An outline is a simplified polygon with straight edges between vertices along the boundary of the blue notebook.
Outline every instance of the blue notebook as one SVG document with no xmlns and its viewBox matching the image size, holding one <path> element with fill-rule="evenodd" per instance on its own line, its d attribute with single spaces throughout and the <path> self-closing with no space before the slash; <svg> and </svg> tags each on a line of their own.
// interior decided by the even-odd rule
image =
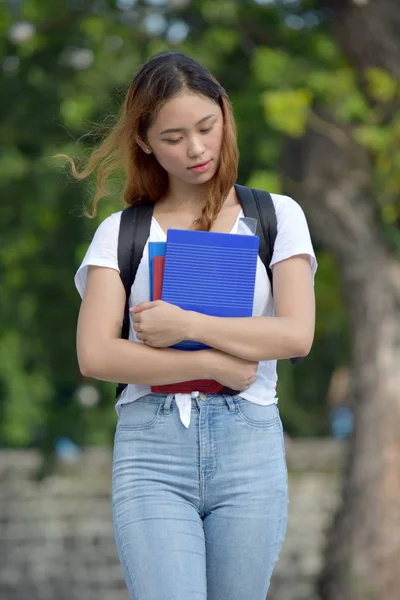
<svg viewBox="0 0 400 600">
<path fill-rule="evenodd" d="M 184 309 L 219 317 L 248 317 L 252 316 L 259 241 L 258 236 L 188 230 L 168 229 L 162 295 L 164 301 L 177 305 Z M 196 350 L 207 347 L 197 342 L 184 341 L 173 347 L 188 350 Z"/>
</svg>

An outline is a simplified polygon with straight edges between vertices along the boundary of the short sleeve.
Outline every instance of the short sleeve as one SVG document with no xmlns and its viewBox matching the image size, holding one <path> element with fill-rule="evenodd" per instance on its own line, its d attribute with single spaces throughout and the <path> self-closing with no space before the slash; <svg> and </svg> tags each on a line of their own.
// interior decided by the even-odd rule
<svg viewBox="0 0 400 600">
<path fill-rule="evenodd" d="M 119 272 L 117 252 L 120 220 L 121 213 L 115 213 L 106 218 L 98 227 L 88 248 L 84 258 L 75 275 L 74 280 L 75 285 L 81 297 L 83 298 L 87 279 L 88 267 L 92 265 L 106 267 L 114 269 Z"/>
<path fill-rule="evenodd" d="M 273 255 L 270 263 L 270 267 L 281 261 L 296 255 L 305 254 L 309 256 L 313 276 L 314 278 L 317 268 L 317 263 L 305 215 L 300 205 L 291 198 L 286 196 L 274 195 L 273 193 L 272 197 L 275 207 L 277 219 L 277 234 L 275 242 Z"/>
</svg>

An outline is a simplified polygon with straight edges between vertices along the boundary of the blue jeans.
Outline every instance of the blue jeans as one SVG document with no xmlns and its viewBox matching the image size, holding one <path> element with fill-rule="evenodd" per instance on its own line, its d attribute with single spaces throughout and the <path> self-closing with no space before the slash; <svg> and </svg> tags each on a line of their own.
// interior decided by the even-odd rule
<svg viewBox="0 0 400 600">
<path fill-rule="evenodd" d="M 288 497 L 286 468 L 281 420 L 276 405 L 259 406 L 238 396 L 204 396 L 192 399 L 191 423 L 188 430 L 182 425 L 175 402 L 160 394 L 150 394 L 122 407 L 115 435 L 112 498 L 115 539 L 131 600 L 265 600 L 273 568 L 277 560 L 286 530 Z"/>
</svg>

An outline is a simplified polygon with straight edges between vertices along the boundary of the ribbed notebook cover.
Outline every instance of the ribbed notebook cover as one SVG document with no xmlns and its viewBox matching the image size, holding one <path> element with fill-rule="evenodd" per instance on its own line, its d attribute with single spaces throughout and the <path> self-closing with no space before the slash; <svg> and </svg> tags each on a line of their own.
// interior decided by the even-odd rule
<svg viewBox="0 0 400 600">
<path fill-rule="evenodd" d="M 162 295 L 162 300 L 179 306 L 184 309 L 220 317 L 248 317 L 252 315 L 259 240 L 258 236 L 188 230 L 168 229 Z M 188 350 L 195 350 L 207 347 L 196 342 L 185 341 L 173 347 Z"/>
</svg>

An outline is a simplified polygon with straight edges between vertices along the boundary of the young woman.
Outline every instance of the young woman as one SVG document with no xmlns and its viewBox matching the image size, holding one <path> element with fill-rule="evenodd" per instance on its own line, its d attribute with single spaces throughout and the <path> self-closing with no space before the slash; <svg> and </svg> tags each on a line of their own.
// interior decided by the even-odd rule
<svg viewBox="0 0 400 600">
<path fill-rule="evenodd" d="M 111 215 L 100 224 L 74 280 L 83 299 L 77 329 L 77 351 L 81 373 L 87 377 L 129 384 L 117 402 L 118 421 L 114 445 L 112 501 L 116 543 L 131 600 L 264 600 L 285 534 L 288 502 L 287 479 L 282 430 L 275 391 L 277 359 L 308 355 L 314 333 L 314 303 L 313 280 L 316 262 L 305 218 L 300 206 L 289 197 L 272 195 L 279 226 L 272 260 L 274 299 L 264 265 L 258 260 L 253 318 L 217 318 L 186 311 L 164 302 L 149 302 L 148 255 L 147 244 L 130 295 L 131 328 L 129 341 L 118 339 L 126 296 L 118 273 L 117 246 L 121 211 Z M 242 211 L 235 189 L 238 157 L 234 121 L 226 91 L 201 65 L 181 53 L 163 53 L 148 60 L 138 71 L 127 92 L 121 115 L 114 129 L 91 156 L 84 170 L 78 174 L 72 162 L 75 177 L 84 178 L 97 169 L 99 190 L 94 200 L 94 212 L 107 176 L 122 168 L 125 174 L 125 203 L 155 202 L 149 241 L 165 241 L 168 228 L 197 229 L 236 233 Z M 240 395 L 172 395 L 152 394 L 149 386 L 211 378 L 234 390 L 241 390 Z M 201 341 L 212 349 L 185 353 L 168 347 L 187 338 Z"/>
</svg>

